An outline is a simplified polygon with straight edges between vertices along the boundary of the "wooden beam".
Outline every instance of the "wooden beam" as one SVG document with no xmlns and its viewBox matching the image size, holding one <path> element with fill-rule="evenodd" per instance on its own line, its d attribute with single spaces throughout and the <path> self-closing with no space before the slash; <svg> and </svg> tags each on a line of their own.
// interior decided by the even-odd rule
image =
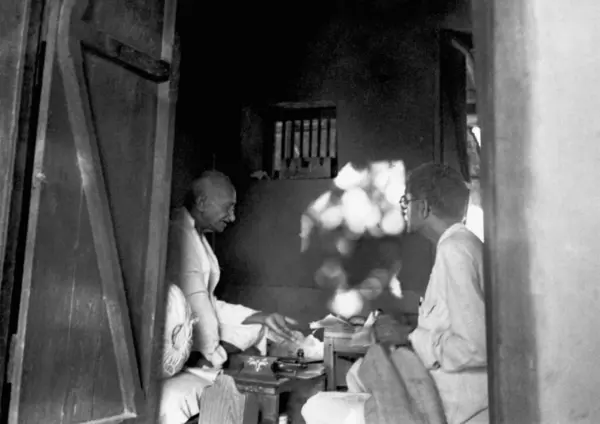
<svg viewBox="0 0 600 424">
<path fill-rule="evenodd" d="M 149 55 L 114 38 L 109 35 L 94 29 L 84 22 L 75 24 L 75 30 L 74 35 L 80 38 L 82 43 L 85 48 L 93 51 L 97 54 L 109 59 L 149 80 L 156 82 L 167 82 L 171 75 L 170 64 L 164 60 L 156 59 Z"/>
</svg>

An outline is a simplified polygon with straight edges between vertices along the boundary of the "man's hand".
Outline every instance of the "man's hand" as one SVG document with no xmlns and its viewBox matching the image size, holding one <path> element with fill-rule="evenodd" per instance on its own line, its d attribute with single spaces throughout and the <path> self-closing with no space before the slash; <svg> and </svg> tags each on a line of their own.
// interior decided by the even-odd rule
<svg viewBox="0 0 600 424">
<path fill-rule="evenodd" d="M 277 313 L 267 314 L 259 312 L 245 319 L 244 324 L 262 324 L 277 336 L 287 341 L 296 343 L 300 341 L 289 326 L 292 325 L 297 326 L 300 324 L 295 320 Z"/>
<path fill-rule="evenodd" d="M 389 343 L 395 345 L 407 345 L 409 342 L 408 336 L 412 331 L 411 327 L 401 324 L 389 315 L 380 315 L 375 322 L 374 327 L 374 331 L 377 342 Z"/>
<path fill-rule="evenodd" d="M 282 315 L 277 313 L 273 313 L 266 316 L 264 324 L 268 329 L 278 336 L 283 338 L 288 341 L 296 343 L 300 341 L 297 336 L 288 325 L 299 325 L 297 321 L 291 318 Z"/>
</svg>

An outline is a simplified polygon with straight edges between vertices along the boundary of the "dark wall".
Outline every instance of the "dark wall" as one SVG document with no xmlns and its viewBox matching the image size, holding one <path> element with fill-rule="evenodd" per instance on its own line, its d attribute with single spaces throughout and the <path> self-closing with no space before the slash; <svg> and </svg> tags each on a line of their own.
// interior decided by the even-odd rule
<svg viewBox="0 0 600 424">
<path fill-rule="evenodd" d="M 229 37 L 201 35 L 201 25 L 196 21 L 196 30 L 183 32 L 182 88 L 178 119 L 180 132 L 174 167 L 174 199 L 184 185 L 183 181 L 204 167 L 211 152 L 216 152 L 218 167 L 233 176 L 239 191 L 238 222 L 217 239 L 217 251 L 223 270 L 220 292 L 222 298 L 257 308 L 283 312 L 304 320 L 313 320 L 326 312 L 323 294 L 314 284 L 308 258 L 300 253 L 300 216 L 309 203 L 329 187 L 329 180 L 279 181 L 252 181 L 240 155 L 240 107 L 276 101 L 331 100 L 337 103 L 339 152 L 339 163 L 402 159 L 409 168 L 435 158 L 438 75 L 438 42 L 435 28 L 446 11 L 442 6 L 424 11 L 418 2 L 369 2 L 312 4 L 308 2 L 296 7 L 267 5 L 251 10 L 237 10 L 242 15 L 221 20 L 222 29 Z M 404 266 L 399 276 L 405 288 L 420 293 L 424 291 L 431 266 L 432 248 L 420 236 L 405 236 L 401 248 Z M 191 56 L 200 61 L 191 66 Z"/>
<path fill-rule="evenodd" d="M 310 42 L 316 35 L 315 30 L 330 18 L 335 3 L 331 2 L 320 3 L 315 0 L 300 3 L 265 1 L 235 4 L 222 2 L 203 3 L 192 0 L 182 0 L 179 5 L 178 26 L 182 47 L 181 80 L 177 113 L 177 132 L 174 152 L 173 203 L 178 204 L 190 180 L 202 170 L 211 167 L 215 155 L 218 168 L 232 176 L 242 196 L 249 172 L 242 170 L 240 142 L 241 109 L 243 105 L 262 104 L 281 98 L 289 99 L 297 94 L 295 84 L 290 82 L 299 80 Z"/>
</svg>

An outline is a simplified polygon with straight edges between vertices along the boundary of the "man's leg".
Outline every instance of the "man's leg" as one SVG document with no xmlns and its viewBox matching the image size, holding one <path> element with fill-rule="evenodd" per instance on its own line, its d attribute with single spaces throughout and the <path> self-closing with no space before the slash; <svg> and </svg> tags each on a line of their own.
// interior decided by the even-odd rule
<svg viewBox="0 0 600 424">
<path fill-rule="evenodd" d="M 302 408 L 301 414 L 307 424 L 364 424 L 364 404 L 371 395 L 363 393 L 322 392 L 321 392 L 310 398 Z"/>
<path fill-rule="evenodd" d="M 190 373 L 182 372 L 172 377 L 164 380 L 162 390 L 160 405 L 160 424 L 184 424 L 192 417 L 199 413 L 199 405 L 201 395 L 204 389 L 211 384 L 210 382 Z"/>
<path fill-rule="evenodd" d="M 348 389 L 348 393 L 338 392 L 321 392 L 316 394 L 309 399 L 303 407 L 301 413 L 307 424 L 360 424 L 364 423 L 364 404 L 370 396 L 359 377 L 358 372 L 364 358 L 360 358 L 351 366 L 346 375 L 346 381 Z"/>
<path fill-rule="evenodd" d="M 486 409 L 480 412 L 476 415 L 467 421 L 467 424 L 489 424 L 490 420 L 489 419 L 489 411 L 487 407 Z"/>
<path fill-rule="evenodd" d="M 363 362 L 363 358 L 359 358 L 349 369 L 346 375 L 346 383 L 348 388 L 348 392 L 357 393 L 367 393 L 368 391 L 361 380 L 359 376 L 359 369 Z"/>
<path fill-rule="evenodd" d="M 301 413 L 307 424 L 364 424 L 364 406 L 366 401 L 371 397 L 368 393 L 363 383 L 359 377 L 359 370 L 363 362 L 363 358 L 359 358 L 351 367 L 346 374 L 346 381 L 349 392 L 320 392 L 309 398 L 302 408 Z"/>
<path fill-rule="evenodd" d="M 430 374 L 416 354 L 412 350 L 405 348 L 399 348 L 390 353 L 389 347 L 375 345 L 370 348 L 359 371 L 360 379 L 372 395 L 365 407 L 366 414 L 378 423 L 416 423 L 427 422 L 431 424 L 441 424 L 446 422 L 442 404 L 434 382 Z"/>
</svg>

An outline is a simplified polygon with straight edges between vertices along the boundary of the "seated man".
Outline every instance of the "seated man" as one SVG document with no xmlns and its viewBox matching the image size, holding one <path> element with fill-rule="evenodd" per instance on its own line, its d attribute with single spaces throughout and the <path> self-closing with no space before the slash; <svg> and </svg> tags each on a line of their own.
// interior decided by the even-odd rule
<svg viewBox="0 0 600 424">
<path fill-rule="evenodd" d="M 198 369 L 204 365 L 218 369 L 228 360 L 228 353 L 243 351 L 255 347 L 260 354 L 265 354 L 267 333 L 278 340 L 296 341 L 297 337 L 287 325 L 297 324 L 294 320 L 276 313 L 266 314 L 241 305 L 230 304 L 215 298 L 214 291 L 220 279 L 220 270 L 218 261 L 204 234 L 208 232 L 221 232 L 235 219 L 234 212 L 236 201 L 235 189 L 228 177 L 218 171 L 208 171 L 194 181 L 184 207 L 176 211 L 170 228 L 167 264 L 167 281 L 171 281 L 182 290 L 197 320 L 193 335 L 192 356 L 195 368 L 175 375 L 164 382 L 161 403 L 161 424 L 181 424 L 200 411 L 198 403 L 202 389 L 212 382 Z"/>
<path fill-rule="evenodd" d="M 384 319 L 374 327 L 380 341 L 392 342 L 397 345 L 410 345 L 432 377 L 439 393 L 448 424 L 488 422 L 487 411 L 488 403 L 487 386 L 485 312 L 483 293 L 483 277 L 482 242 L 462 224 L 469 198 L 468 188 L 459 173 L 444 165 L 424 164 L 417 168 L 409 175 L 402 204 L 408 231 L 420 233 L 437 246 L 434 264 L 424 298 L 420 304 L 417 328 L 411 332 L 398 324 L 390 326 L 391 320 Z M 360 376 L 370 371 L 361 367 L 363 361 L 357 361 L 348 373 L 347 383 L 353 399 L 344 399 L 343 394 L 320 393 L 309 400 L 302 411 L 307 424 L 364 422 L 364 404 L 370 396 L 378 397 L 377 387 L 366 387 Z M 324 415 L 323 411 L 343 411 L 335 415 Z M 396 378 L 391 372 L 389 378 Z"/>
</svg>

